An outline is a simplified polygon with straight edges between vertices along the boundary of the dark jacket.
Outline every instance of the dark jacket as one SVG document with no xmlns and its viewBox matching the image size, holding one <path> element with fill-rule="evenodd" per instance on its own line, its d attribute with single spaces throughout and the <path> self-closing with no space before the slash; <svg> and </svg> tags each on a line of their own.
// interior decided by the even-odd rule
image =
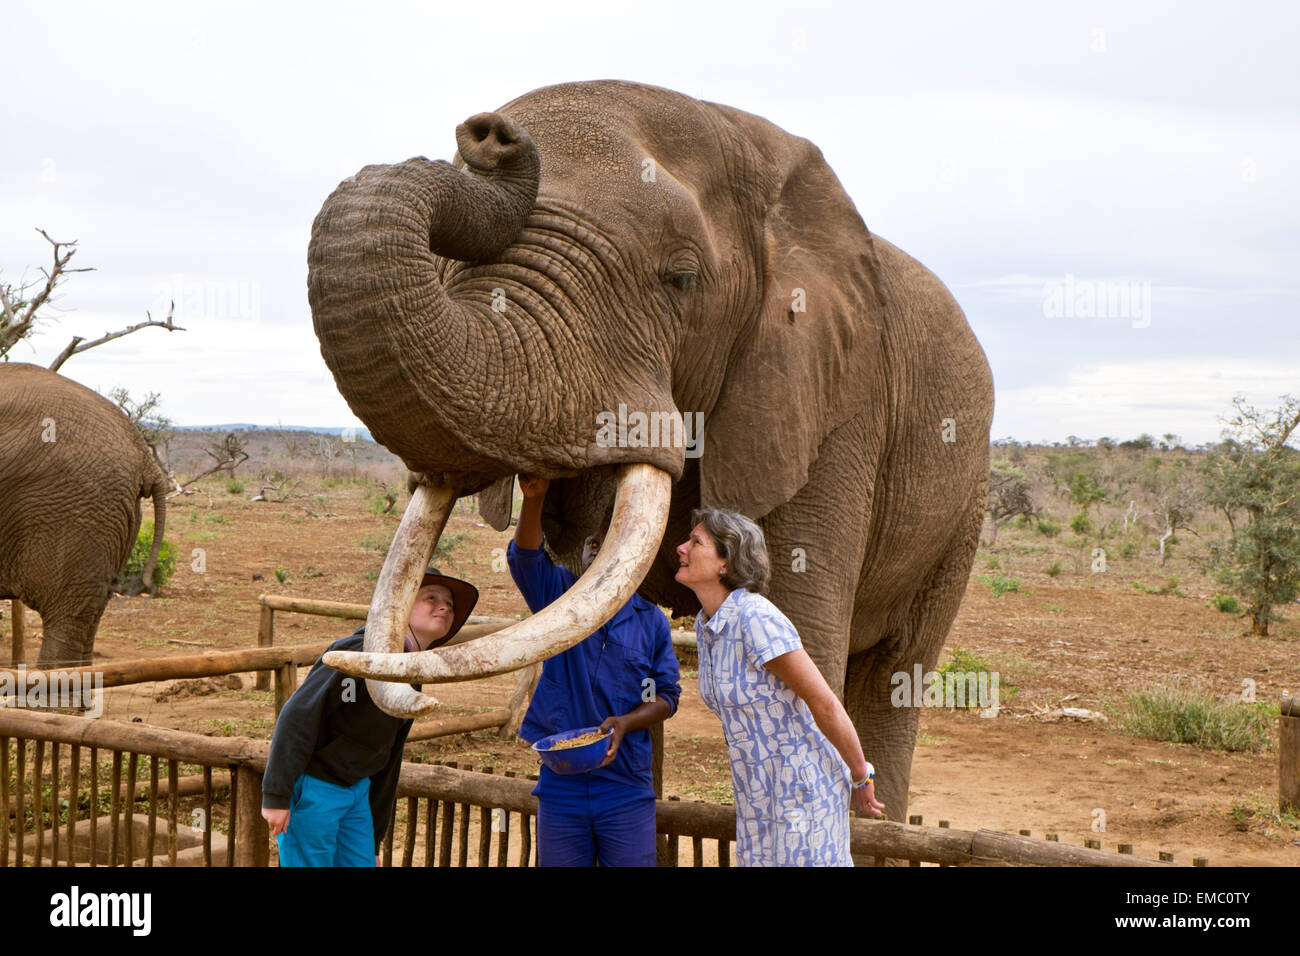
<svg viewBox="0 0 1300 956">
<path fill-rule="evenodd" d="M 277 721 L 263 781 L 263 808 L 289 809 L 294 785 L 303 773 L 341 786 L 352 786 L 365 777 L 371 779 L 369 796 L 377 853 L 394 811 L 403 747 L 413 721 L 385 714 L 370 698 L 363 678 L 351 678 L 324 665 L 319 658 L 305 680 L 285 704 Z M 364 626 L 349 637 L 336 641 L 328 650 L 364 651 Z"/>
</svg>

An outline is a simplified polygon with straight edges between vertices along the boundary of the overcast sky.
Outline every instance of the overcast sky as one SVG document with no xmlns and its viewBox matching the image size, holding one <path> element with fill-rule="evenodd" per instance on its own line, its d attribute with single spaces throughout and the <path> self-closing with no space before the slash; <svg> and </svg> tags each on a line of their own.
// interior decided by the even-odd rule
<svg viewBox="0 0 1300 956">
<path fill-rule="evenodd" d="M 49 248 L 33 227 L 81 244 L 75 263 L 98 271 L 71 277 L 59 302 L 64 319 L 12 358 L 48 364 L 74 333 L 91 337 L 162 313 L 173 298 L 184 334 L 150 329 L 71 359 L 62 371 L 94 388 L 161 392 L 164 412 L 183 425 L 241 422 L 355 426 L 320 356 L 304 291 L 311 220 L 334 185 L 367 163 L 452 156 L 456 123 L 544 84 L 609 77 L 646 82 L 757 113 L 819 145 L 870 228 L 924 262 L 948 285 L 965 311 L 993 366 L 997 404 L 992 436 L 1034 440 L 1175 433 L 1192 443 L 1216 439 L 1235 392 L 1265 406 L 1300 390 L 1300 57 L 1300 6 L 1277 3 L 742 3 L 675 2 L 321 3 L 14 3 L 5 3 L 0 172 L 0 280 L 15 283 L 49 261 Z"/>
</svg>

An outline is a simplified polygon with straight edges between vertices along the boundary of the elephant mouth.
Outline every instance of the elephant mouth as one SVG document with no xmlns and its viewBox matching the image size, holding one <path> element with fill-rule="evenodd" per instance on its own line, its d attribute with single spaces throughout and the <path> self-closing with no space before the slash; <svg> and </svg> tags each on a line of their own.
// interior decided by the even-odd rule
<svg viewBox="0 0 1300 956">
<path fill-rule="evenodd" d="M 425 570 L 460 491 L 456 487 L 419 485 L 412 496 L 389 551 L 374 594 L 366 624 L 364 652 L 327 652 L 323 663 L 345 674 L 365 678 L 372 698 L 384 712 L 403 718 L 422 716 L 437 707 L 438 700 L 408 685 L 472 680 L 516 670 L 572 648 L 611 618 L 631 597 L 656 559 L 667 522 L 672 486 L 672 475 L 648 463 L 619 465 L 613 514 L 608 531 L 595 559 L 579 579 L 560 599 L 532 616 L 494 634 L 456 646 L 404 654 L 405 629 Z"/>
</svg>

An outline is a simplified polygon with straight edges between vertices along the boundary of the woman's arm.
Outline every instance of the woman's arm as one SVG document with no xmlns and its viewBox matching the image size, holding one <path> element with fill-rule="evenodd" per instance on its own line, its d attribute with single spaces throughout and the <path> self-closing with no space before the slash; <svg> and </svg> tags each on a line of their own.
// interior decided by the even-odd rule
<svg viewBox="0 0 1300 956">
<path fill-rule="evenodd" d="M 849 767 L 853 780 L 861 780 L 867 773 L 867 764 L 856 731 L 846 712 L 805 650 L 801 648 L 769 660 L 765 665 L 770 672 L 781 680 L 807 704 L 818 727 L 836 749 Z M 854 802 L 858 809 L 879 817 L 885 806 L 874 799 L 874 783 L 869 783 L 866 787 L 853 792 Z"/>
</svg>

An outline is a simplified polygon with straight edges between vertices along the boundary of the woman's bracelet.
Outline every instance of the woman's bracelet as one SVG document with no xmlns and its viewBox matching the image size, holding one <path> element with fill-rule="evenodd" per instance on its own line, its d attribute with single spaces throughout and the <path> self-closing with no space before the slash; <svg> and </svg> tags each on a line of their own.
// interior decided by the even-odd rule
<svg viewBox="0 0 1300 956">
<path fill-rule="evenodd" d="M 865 787 L 870 783 L 874 781 L 875 774 L 873 765 L 869 762 L 867 762 L 866 776 L 860 781 L 851 781 L 851 785 L 853 789 L 861 789 Z"/>
</svg>

